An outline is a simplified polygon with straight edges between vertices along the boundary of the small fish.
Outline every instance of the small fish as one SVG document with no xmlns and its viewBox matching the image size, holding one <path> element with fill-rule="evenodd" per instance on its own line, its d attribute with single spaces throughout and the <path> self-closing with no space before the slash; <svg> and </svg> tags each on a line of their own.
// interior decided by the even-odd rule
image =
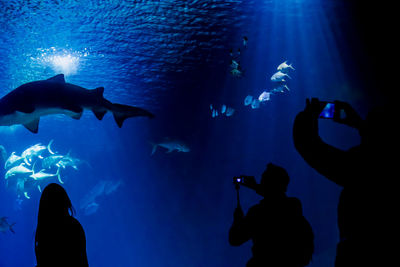
<svg viewBox="0 0 400 267">
<path fill-rule="evenodd" d="M 259 99 L 258 97 L 259 102 L 263 102 L 271 100 L 270 99 L 270 97 L 271 93 L 269 92 L 264 91 L 264 92 L 260 94 Z"/>
<path fill-rule="evenodd" d="M 61 167 L 64 169 L 69 166 L 76 170 L 78 170 L 78 165 L 85 163 L 89 166 L 90 166 L 88 162 L 80 160 L 80 159 L 69 156 L 69 152 L 67 155 L 60 159 L 60 160 L 56 165 L 57 167 Z"/>
<path fill-rule="evenodd" d="M 283 93 L 286 91 L 284 90 L 290 91 L 290 90 L 286 84 L 282 84 L 280 85 L 279 85 L 273 88 L 273 89 L 269 92 L 274 94 L 279 93 Z"/>
<path fill-rule="evenodd" d="M 5 169 L 9 169 L 18 165 L 24 162 L 24 158 L 15 154 L 17 152 L 12 152 L 9 158 L 6 160 L 5 165 Z"/>
<path fill-rule="evenodd" d="M 252 109 L 258 109 L 260 106 L 260 101 L 259 103 L 258 99 L 253 99 L 253 100 L 251 104 Z"/>
<path fill-rule="evenodd" d="M 242 38 L 244 47 L 247 47 L 248 38 L 246 36 L 242 36 L 244 37 Z"/>
<path fill-rule="evenodd" d="M 58 168 L 56 173 L 54 174 L 44 172 L 44 170 L 42 170 L 38 172 L 33 172 L 29 177 L 33 178 L 34 180 L 39 181 L 44 180 L 50 178 L 57 177 L 59 182 L 62 184 L 65 183 L 61 180 L 60 173 L 60 168 Z"/>
<path fill-rule="evenodd" d="M 271 81 L 276 82 L 285 82 L 285 79 L 283 78 L 287 77 L 291 79 L 291 77 L 287 74 L 280 71 L 277 72 L 271 76 Z"/>
<path fill-rule="evenodd" d="M 84 208 L 84 213 L 86 216 L 96 213 L 99 207 L 99 205 L 95 202 L 93 202 L 89 204 Z"/>
<path fill-rule="evenodd" d="M 232 59 L 231 62 L 230 67 L 234 69 L 237 69 L 240 65 L 236 60 Z"/>
<path fill-rule="evenodd" d="M 121 180 L 116 181 L 110 180 L 108 181 L 106 181 L 106 186 L 105 184 L 104 191 L 105 195 L 108 195 L 116 191 L 123 183 L 123 181 Z"/>
<path fill-rule="evenodd" d="M 236 68 L 234 69 L 233 69 L 229 72 L 233 75 L 231 76 L 237 77 L 241 77 L 243 73 L 240 69 Z"/>
<path fill-rule="evenodd" d="M 80 204 L 80 209 L 84 210 L 85 215 L 89 215 L 95 213 L 97 210 L 99 206 L 100 205 L 96 203 L 99 199 L 100 198 L 109 195 L 114 192 L 123 184 L 122 180 L 101 180 L 81 199 Z"/>
<path fill-rule="evenodd" d="M 157 147 L 162 147 L 166 149 L 167 149 L 167 152 L 165 153 L 171 153 L 171 152 L 176 150 L 178 152 L 190 152 L 190 148 L 185 144 L 181 141 L 177 140 L 170 140 L 166 139 L 165 141 L 155 144 L 153 144 L 153 147 L 151 155 L 153 155 L 156 151 Z"/>
<path fill-rule="evenodd" d="M 287 61 L 284 61 L 284 62 L 280 64 L 277 68 L 278 71 L 281 71 L 285 73 L 290 69 L 295 70 L 295 69 L 290 63 L 288 66 Z"/>
<path fill-rule="evenodd" d="M 5 177 L 6 180 L 10 178 L 22 176 L 28 176 L 28 175 L 33 173 L 33 171 L 25 167 L 25 163 L 21 163 L 21 164 L 10 169 L 6 172 Z"/>
<path fill-rule="evenodd" d="M 222 105 L 221 110 L 221 114 L 224 114 L 226 111 L 227 110 L 227 106 L 226 105 Z"/>
<path fill-rule="evenodd" d="M 12 223 L 10 224 L 7 219 L 7 217 L 0 217 L 0 232 L 3 232 L 4 233 L 8 231 L 8 230 L 15 234 L 14 229 L 13 231 L 13 226 L 17 223 Z"/>
<path fill-rule="evenodd" d="M 209 105 L 211 112 L 213 109 L 213 105 L 211 103 L 210 106 Z"/>
<path fill-rule="evenodd" d="M 47 169 L 49 169 L 54 166 L 57 166 L 64 156 L 62 155 L 50 155 L 50 156 L 43 158 L 41 162 L 42 164 L 42 168 Z"/>
<path fill-rule="evenodd" d="M 107 181 L 103 180 L 99 180 L 96 185 L 92 187 L 86 195 L 81 199 L 80 204 L 80 208 L 83 209 L 84 209 L 92 203 L 96 202 L 96 199 L 99 197 L 104 195 L 106 184 L 107 186 Z"/>
<path fill-rule="evenodd" d="M 44 146 L 39 143 L 28 148 L 21 154 L 21 157 L 25 159 L 24 160 L 27 165 L 31 165 L 33 158 L 38 157 L 42 159 L 42 158 L 41 154 L 45 152 L 47 149 L 50 154 L 54 154 L 54 153 L 51 149 L 51 145 L 53 142 L 53 140 L 51 140 L 47 146 Z"/>
<path fill-rule="evenodd" d="M 235 111 L 236 110 L 230 107 L 227 107 L 226 114 L 224 114 L 228 117 L 232 116 L 234 113 Z"/>
<path fill-rule="evenodd" d="M 212 118 L 214 118 L 218 116 L 218 111 L 214 109 L 212 112 Z"/>
<path fill-rule="evenodd" d="M 246 96 L 246 97 L 244 101 L 244 105 L 247 106 L 251 104 L 253 100 L 253 96 L 250 95 Z"/>
<path fill-rule="evenodd" d="M 233 55 L 233 49 L 230 49 L 229 53 L 232 58 Z"/>
</svg>

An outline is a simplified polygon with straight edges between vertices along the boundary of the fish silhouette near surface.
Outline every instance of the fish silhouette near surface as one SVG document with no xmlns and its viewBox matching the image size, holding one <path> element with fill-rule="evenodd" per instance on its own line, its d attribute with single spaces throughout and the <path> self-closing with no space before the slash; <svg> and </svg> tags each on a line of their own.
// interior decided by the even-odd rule
<svg viewBox="0 0 400 267">
<path fill-rule="evenodd" d="M 6 233 L 9 229 L 12 233 L 15 233 L 13 229 L 13 227 L 15 224 L 16 223 L 11 223 L 11 224 L 8 222 L 7 217 L 0 217 L 0 232 Z"/>
<path fill-rule="evenodd" d="M 80 207 L 83 211 L 85 215 L 90 215 L 96 213 L 99 208 L 99 206 L 98 202 L 103 198 L 113 193 L 123 184 L 123 180 L 101 180 L 81 199 L 80 203 Z"/>
<path fill-rule="evenodd" d="M 0 99 L 0 126 L 9 126 L 17 124 L 21 124 L 26 128 L 33 133 L 37 133 L 40 117 L 47 115 L 58 114 L 63 114 L 69 116 L 74 119 L 80 119 L 85 109 L 92 111 L 97 119 L 101 120 L 108 111 L 112 113 L 118 126 L 122 127 L 124 120 L 131 117 L 143 116 L 151 118 L 155 115 L 144 109 L 127 105 L 112 103 L 103 97 L 104 88 L 100 87 L 90 90 L 84 88 L 70 83 L 66 83 L 63 74 L 60 74 L 46 80 L 35 81 L 24 84 L 15 89 Z"/>
<path fill-rule="evenodd" d="M 166 153 L 169 153 L 176 150 L 178 152 L 190 152 L 190 148 L 185 144 L 181 141 L 177 140 L 171 140 L 166 138 L 165 140 L 159 143 L 153 144 L 152 143 L 153 147 L 151 155 L 152 155 L 156 152 L 157 148 L 158 147 L 162 147 L 168 150 L 167 151 Z"/>
</svg>

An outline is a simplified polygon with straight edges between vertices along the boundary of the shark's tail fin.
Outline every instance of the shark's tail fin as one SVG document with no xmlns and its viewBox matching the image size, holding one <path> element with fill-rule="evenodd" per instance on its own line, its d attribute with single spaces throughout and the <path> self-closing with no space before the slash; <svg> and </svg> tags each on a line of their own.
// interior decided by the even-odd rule
<svg viewBox="0 0 400 267">
<path fill-rule="evenodd" d="M 127 105 L 119 104 L 112 104 L 112 112 L 115 120 L 118 126 L 121 128 L 125 119 L 132 117 L 141 116 L 152 118 L 154 117 L 154 115 L 148 111 L 144 109 Z"/>
<path fill-rule="evenodd" d="M 16 223 L 11 223 L 13 224 L 9 225 L 9 230 L 14 234 L 15 234 L 15 230 L 14 232 L 13 227 Z"/>
<path fill-rule="evenodd" d="M 154 143 L 151 143 L 152 147 L 152 150 L 151 155 L 152 155 L 156 152 L 157 148 L 158 145 Z"/>
</svg>

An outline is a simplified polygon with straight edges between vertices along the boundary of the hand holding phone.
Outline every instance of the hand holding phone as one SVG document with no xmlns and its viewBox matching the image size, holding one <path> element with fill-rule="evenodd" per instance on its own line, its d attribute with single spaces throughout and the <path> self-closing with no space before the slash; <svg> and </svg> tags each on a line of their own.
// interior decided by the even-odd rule
<svg viewBox="0 0 400 267">
<path fill-rule="evenodd" d="M 253 176 L 240 175 L 240 176 L 235 177 L 233 178 L 233 182 L 236 184 L 242 185 L 250 188 L 254 188 L 256 185 L 255 177 Z"/>
<path fill-rule="evenodd" d="M 335 116 L 335 115 L 337 116 L 336 106 L 335 103 L 331 102 L 329 102 L 321 101 L 320 104 L 322 108 L 322 110 L 320 114 L 319 113 L 319 118 L 329 119 L 333 119 Z"/>
<path fill-rule="evenodd" d="M 320 103 L 322 110 L 319 116 L 321 118 L 328 119 L 332 119 L 333 121 L 347 125 L 351 127 L 359 129 L 361 125 L 362 121 L 361 117 L 357 113 L 351 106 L 351 105 L 345 102 L 338 101 L 330 102 L 325 102 L 321 101 Z"/>
</svg>

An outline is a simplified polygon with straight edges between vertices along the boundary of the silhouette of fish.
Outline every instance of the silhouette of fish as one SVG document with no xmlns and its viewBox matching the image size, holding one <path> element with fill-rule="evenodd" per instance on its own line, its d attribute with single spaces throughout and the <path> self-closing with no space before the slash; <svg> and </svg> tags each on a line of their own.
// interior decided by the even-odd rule
<svg viewBox="0 0 400 267">
<path fill-rule="evenodd" d="M 70 83 L 66 83 L 63 74 L 59 74 L 49 79 L 45 80 L 36 81 L 24 84 L 15 89 L 0 99 L 0 126 L 10 126 L 16 124 L 22 124 L 26 128 L 33 133 L 37 133 L 40 117 L 53 114 L 64 114 L 74 119 L 80 119 L 84 109 L 91 110 L 95 115 L 97 119 L 101 120 L 107 111 L 111 111 L 118 126 L 122 127 L 124 120 L 131 117 L 142 116 L 151 118 L 155 115 L 144 109 L 127 105 L 117 104 L 112 103 L 103 97 L 104 88 L 100 87 L 90 90 L 84 88 Z"/>
</svg>

